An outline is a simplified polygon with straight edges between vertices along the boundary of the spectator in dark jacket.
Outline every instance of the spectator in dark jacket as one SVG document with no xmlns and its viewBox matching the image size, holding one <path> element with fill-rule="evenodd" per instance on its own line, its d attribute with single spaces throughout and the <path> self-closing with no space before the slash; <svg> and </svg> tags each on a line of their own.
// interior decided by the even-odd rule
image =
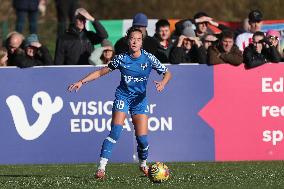
<svg viewBox="0 0 284 189">
<path fill-rule="evenodd" d="M 97 19 L 93 18 L 85 9 L 81 8 L 76 10 L 76 17 L 75 24 L 71 24 L 68 31 L 63 35 L 57 39 L 56 49 L 55 56 L 55 65 L 85 65 L 89 64 L 88 59 L 94 48 L 93 45 L 101 43 L 104 39 L 108 37 L 107 31 L 105 29 L 100 23 Z M 85 23 L 87 19 L 92 22 L 95 29 L 96 29 L 96 33 L 91 31 L 87 31 L 85 28 Z"/>
<path fill-rule="evenodd" d="M 212 65 L 221 64 L 225 64 L 223 63 L 230 64 L 236 66 L 240 65 L 243 61 L 242 53 L 239 49 L 234 43 L 234 33 L 231 31 L 223 31 L 221 35 L 221 37 L 220 41 L 218 45 L 214 45 L 210 47 L 209 46 L 208 55 L 208 64 Z"/>
<path fill-rule="evenodd" d="M 185 63 L 196 63 L 205 64 L 206 62 L 206 49 L 203 47 L 201 42 L 199 38 L 195 36 L 195 33 L 191 25 L 192 25 L 190 21 L 186 21 L 185 23 L 184 21 L 184 27 L 185 26 L 181 36 L 179 37 L 178 41 L 172 51 L 170 55 L 170 62 L 174 64 Z"/>
<path fill-rule="evenodd" d="M 142 13 L 139 13 L 135 15 L 133 19 L 132 26 L 133 27 L 139 28 L 142 31 L 143 35 L 143 49 L 152 54 L 155 55 L 157 54 L 158 44 L 156 40 L 152 37 L 148 36 L 146 28 L 147 28 L 148 24 L 148 19 L 146 15 Z M 128 52 L 129 48 L 127 39 L 126 37 L 122 37 L 116 42 L 115 46 L 115 50 L 116 54 L 120 54 L 123 53 Z"/>
<path fill-rule="evenodd" d="M 47 48 L 40 43 L 36 34 L 32 34 L 26 38 L 25 45 L 25 51 L 23 52 L 18 52 L 13 61 L 15 65 L 21 68 L 23 68 L 35 66 L 41 66 L 52 65 L 53 61 L 52 62 L 52 58 Z"/>
<path fill-rule="evenodd" d="M 274 46 L 270 43 L 268 39 L 266 39 L 264 33 L 258 31 L 253 34 L 253 43 L 246 47 L 243 54 L 244 64 L 245 62 L 245 67 L 248 69 L 260 66 L 266 63 L 270 62 L 277 63 L 281 61 L 281 57 L 278 52 L 275 46 Z"/>
<path fill-rule="evenodd" d="M 171 62 L 169 60 L 170 53 L 173 47 L 173 45 L 172 41 L 170 37 L 171 36 L 170 27 L 170 23 L 167 21 L 169 20 L 161 19 L 157 21 L 156 26 L 156 32 L 153 37 L 155 38 L 158 44 L 158 48 L 157 50 L 156 57 L 163 63 L 167 63 Z"/>
<path fill-rule="evenodd" d="M 23 35 L 19 33 L 14 31 L 9 34 L 8 35 L 6 42 L 5 40 L 5 45 L 8 51 L 8 66 L 16 66 L 13 60 L 14 60 L 14 58 L 19 52 L 23 52 L 23 48 L 24 44 L 23 45 L 24 37 Z"/>
<path fill-rule="evenodd" d="M 16 20 L 16 31 L 23 33 L 25 24 L 25 19 L 28 14 L 29 26 L 29 32 L 32 33 L 37 33 L 37 22 L 38 12 L 39 0 L 13 0 L 13 6 L 16 12 L 17 19 Z"/>
</svg>

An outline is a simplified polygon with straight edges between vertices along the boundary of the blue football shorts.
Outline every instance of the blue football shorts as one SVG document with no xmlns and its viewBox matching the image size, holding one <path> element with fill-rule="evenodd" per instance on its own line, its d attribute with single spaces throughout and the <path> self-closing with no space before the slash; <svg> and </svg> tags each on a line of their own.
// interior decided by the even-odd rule
<svg viewBox="0 0 284 189">
<path fill-rule="evenodd" d="M 145 95 L 136 97 L 128 97 L 117 95 L 116 94 L 116 99 L 114 100 L 113 107 L 112 111 L 114 112 L 116 111 L 123 112 L 127 114 L 128 112 L 129 111 L 131 115 L 142 114 L 146 114 L 147 116 L 149 112 L 148 107 L 147 99 Z"/>
</svg>

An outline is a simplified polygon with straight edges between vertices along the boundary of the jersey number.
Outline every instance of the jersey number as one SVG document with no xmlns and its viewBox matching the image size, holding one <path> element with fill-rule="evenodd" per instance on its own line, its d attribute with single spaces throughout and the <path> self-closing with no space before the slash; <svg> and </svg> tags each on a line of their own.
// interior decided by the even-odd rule
<svg viewBox="0 0 284 189">
<path fill-rule="evenodd" d="M 124 107 L 124 101 L 120 100 L 117 100 L 116 105 L 117 109 L 123 109 Z"/>
</svg>

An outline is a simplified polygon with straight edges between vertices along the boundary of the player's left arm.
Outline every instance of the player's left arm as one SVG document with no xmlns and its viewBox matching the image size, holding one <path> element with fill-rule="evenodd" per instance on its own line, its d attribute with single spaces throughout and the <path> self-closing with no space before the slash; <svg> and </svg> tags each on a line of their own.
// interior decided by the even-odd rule
<svg viewBox="0 0 284 189">
<path fill-rule="evenodd" d="M 168 70 L 167 70 L 164 75 L 162 80 L 160 81 L 154 81 L 156 86 L 157 91 L 159 92 L 163 91 L 168 82 L 171 80 L 172 76 L 171 72 Z"/>
<path fill-rule="evenodd" d="M 148 54 L 148 58 L 149 58 L 152 64 L 152 68 L 157 71 L 158 74 L 163 74 L 163 79 L 160 81 L 154 81 L 154 82 L 156 86 L 157 91 L 159 92 L 163 91 L 168 82 L 171 80 L 172 76 L 172 75 L 168 68 L 157 59 L 154 55 L 150 54 Z"/>
</svg>

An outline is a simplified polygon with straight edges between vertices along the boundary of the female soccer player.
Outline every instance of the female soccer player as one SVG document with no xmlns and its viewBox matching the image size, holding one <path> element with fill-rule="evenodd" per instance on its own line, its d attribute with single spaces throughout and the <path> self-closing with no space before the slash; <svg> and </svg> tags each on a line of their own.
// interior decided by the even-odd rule
<svg viewBox="0 0 284 189">
<path fill-rule="evenodd" d="M 146 87 L 148 78 L 152 69 L 156 70 L 159 74 L 163 74 L 163 79 L 160 81 L 155 81 L 157 92 L 162 91 L 171 78 L 171 74 L 165 66 L 161 64 L 159 60 L 156 57 L 142 49 L 142 31 L 136 28 L 130 28 L 127 33 L 127 36 L 129 48 L 129 52 L 117 55 L 113 59 L 107 66 L 89 74 L 84 79 L 72 84 L 67 88 L 70 92 L 74 90 L 78 91 L 83 84 L 96 79 L 111 72 L 116 69 L 119 69 L 121 73 L 121 80 L 120 85 L 116 88 L 115 98 L 113 106 L 112 125 L 110 133 L 103 143 L 100 156 L 101 157 L 96 175 L 97 178 L 105 178 L 105 169 L 112 152 L 113 147 L 120 137 L 126 117 L 128 111 L 130 111 L 137 141 L 137 149 L 140 165 L 140 169 L 146 177 L 148 174 L 148 166 L 145 164 L 148 156 L 148 142 L 147 138 L 148 130 L 148 114 L 146 94 Z"/>
</svg>

